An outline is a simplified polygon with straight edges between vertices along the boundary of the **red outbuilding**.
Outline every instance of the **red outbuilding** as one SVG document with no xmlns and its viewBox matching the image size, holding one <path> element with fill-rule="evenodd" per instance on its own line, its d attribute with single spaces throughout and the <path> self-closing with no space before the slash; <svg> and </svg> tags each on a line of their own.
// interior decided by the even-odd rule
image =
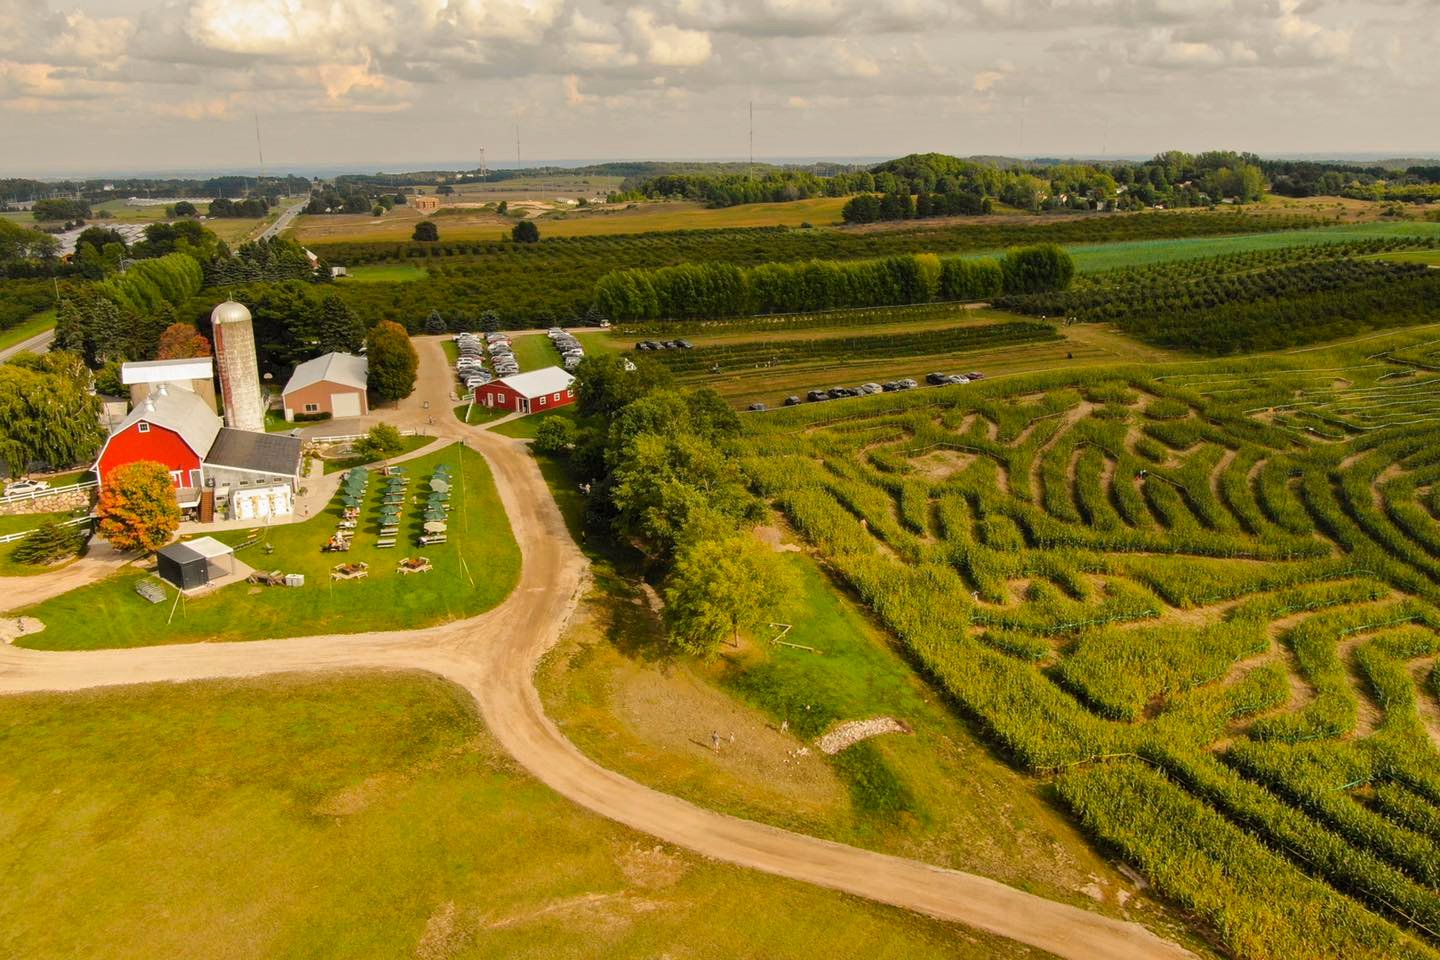
<svg viewBox="0 0 1440 960">
<path fill-rule="evenodd" d="M 221 420 L 205 400 L 192 392 L 160 384 L 146 397 L 112 433 L 101 450 L 94 467 L 102 487 L 113 470 L 126 464 L 142 460 L 162 463 L 170 470 L 180 504 L 188 507 L 199 502 L 205 458 L 221 429 Z"/>
<path fill-rule="evenodd" d="M 553 366 L 499 379 L 476 388 L 475 393 L 476 402 L 492 408 L 503 409 L 527 414 L 541 412 L 574 403 L 573 376 L 558 366 Z"/>
</svg>

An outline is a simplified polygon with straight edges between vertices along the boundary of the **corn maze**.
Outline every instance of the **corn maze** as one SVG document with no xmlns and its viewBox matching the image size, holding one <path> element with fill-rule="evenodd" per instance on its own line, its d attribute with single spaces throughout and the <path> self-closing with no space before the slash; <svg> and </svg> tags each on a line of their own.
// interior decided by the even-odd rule
<svg viewBox="0 0 1440 960">
<path fill-rule="evenodd" d="M 1137 866 L 1168 897 L 1207 921 L 1231 955 L 1257 958 L 1440 957 L 1440 449 L 1440 374 L 1379 355 L 1336 370 L 1286 368 L 1250 361 L 1157 378 L 1138 368 L 1069 372 L 784 411 L 751 424 L 746 463 L 757 485 L 906 645 L 915 659 L 1016 763 L 1048 779 L 1089 834 Z"/>
</svg>

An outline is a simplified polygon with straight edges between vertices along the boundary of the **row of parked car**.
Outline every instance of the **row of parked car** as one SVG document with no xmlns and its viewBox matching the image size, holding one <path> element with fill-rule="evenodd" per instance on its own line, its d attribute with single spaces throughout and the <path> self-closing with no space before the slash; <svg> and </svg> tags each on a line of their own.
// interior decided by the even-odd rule
<svg viewBox="0 0 1440 960">
<path fill-rule="evenodd" d="M 637 342 L 635 347 L 636 351 L 679 350 L 686 350 L 693 349 L 693 344 L 683 338 L 665 341 L 645 340 Z"/>
<path fill-rule="evenodd" d="M 547 334 L 561 355 L 564 367 L 567 371 L 575 369 L 584 358 L 584 350 L 577 338 L 558 327 L 548 329 Z"/>
<path fill-rule="evenodd" d="M 463 332 L 453 338 L 460 353 L 456 364 L 457 377 L 467 392 L 472 392 L 478 387 L 490 382 L 496 376 L 485 367 L 485 359 L 488 336 L 500 337 L 508 345 L 508 340 L 499 334 L 487 335 L 485 340 L 475 333 Z M 500 366 L 496 363 L 495 372 L 502 376 L 509 374 L 500 371 Z M 517 366 L 510 372 L 519 372 Z"/>
<path fill-rule="evenodd" d="M 898 392 L 918 388 L 919 384 L 913 377 L 882 383 L 869 382 L 854 388 L 837 387 L 826 390 L 811 390 L 804 398 L 794 395 L 786 397 L 783 406 L 794 406 L 806 402 L 821 402 L 829 400 L 870 395 L 885 392 Z M 925 379 L 927 385 L 938 386 L 967 383 L 983 379 L 984 375 L 978 371 L 965 374 L 929 373 Z M 761 412 L 767 409 L 765 404 L 756 402 L 747 407 L 751 411 Z"/>
</svg>

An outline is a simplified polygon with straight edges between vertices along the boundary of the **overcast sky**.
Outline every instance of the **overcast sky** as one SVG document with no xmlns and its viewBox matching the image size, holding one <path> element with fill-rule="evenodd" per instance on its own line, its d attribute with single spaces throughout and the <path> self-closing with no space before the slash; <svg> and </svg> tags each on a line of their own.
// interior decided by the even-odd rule
<svg viewBox="0 0 1440 960">
<path fill-rule="evenodd" d="M 703 0 L 73 0 L 0 0 L 0 173 L 42 176 L 66 172 L 255 167 L 257 112 L 268 163 L 409 167 L 478 159 L 482 145 L 492 167 L 514 162 L 517 117 L 523 159 L 743 157 L 747 150 L 747 102 L 754 102 L 757 157 L 888 156 L 929 149 L 959 154 L 1120 155 L 1223 147 L 1269 153 L 1434 153 L 1440 144 L 1440 0 Z"/>
</svg>

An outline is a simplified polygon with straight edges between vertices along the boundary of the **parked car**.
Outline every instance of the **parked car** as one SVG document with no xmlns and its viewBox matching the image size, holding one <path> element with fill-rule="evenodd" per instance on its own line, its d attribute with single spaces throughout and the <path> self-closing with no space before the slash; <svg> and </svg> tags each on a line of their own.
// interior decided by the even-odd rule
<svg viewBox="0 0 1440 960">
<path fill-rule="evenodd" d="M 970 372 L 964 375 L 971 381 L 977 381 L 983 379 L 984 377 L 983 373 L 979 372 Z"/>
<path fill-rule="evenodd" d="M 966 384 L 970 382 L 968 377 L 960 375 L 952 375 L 945 381 L 949 384 Z"/>
<path fill-rule="evenodd" d="M 792 406 L 801 404 L 803 400 L 798 396 L 792 395 L 786 397 L 783 403 L 784 406 Z"/>
<path fill-rule="evenodd" d="M 903 390 L 914 389 L 918 387 L 918 382 L 912 378 L 905 378 L 898 381 L 899 387 Z"/>
<path fill-rule="evenodd" d="M 811 402 L 818 402 L 830 399 L 830 395 L 826 391 L 820 390 L 811 390 L 807 395 L 807 400 Z"/>
<path fill-rule="evenodd" d="M 636 343 L 635 348 L 638 351 L 650 351 L 656 349 L 656 345 L 653 341 L 645 340 Z"/>
<path fill-rule="evenodd" d="M 767 408 L 765 403 L 761 402 L 757 402 L 750 404 L 747 408 L 747 410 L 753 412 L 764 412 Z"/>
<path fill-rule="evenodd" d="M 851 388 L 840 387 L 832 388 L 827 392 L 832 399 L 846 398 L 859 395 L 859 391 Z"/>
<path fill-rule="evenodd" d="M 949 382 L 949 375 L 943 373 L 933 372 L 926 375 L 926 383 L 930 385 L 942 385 Z"/>
<path fill-rule="evenodd" d="M 677 348 L 688 350 L 693 348 L 693 344 L 687 340 L 683 339 L 678 339 L 673 342 L 679 347 Z"/>
<path fill-rule="evenodd" d="M 50 485 L 47 481 L 26 480 L 8 482 L 4 489 L 4 496 L 13 496 L 37 493 L 49 489 Z"/>
<path fill-rule="evenodd" d="M 880 384 L 872 382 L 861 385 L 860 390 L 863 394 L 868 395 L 879 393 L 883 391 L 883 386 Z"/>
<path fill-rule="evenodd" d="M 895 392 L 903 389 L 900 385 L 898 381 L 887 381 L 882 386 L 882 392 Z"/>
</svg>

